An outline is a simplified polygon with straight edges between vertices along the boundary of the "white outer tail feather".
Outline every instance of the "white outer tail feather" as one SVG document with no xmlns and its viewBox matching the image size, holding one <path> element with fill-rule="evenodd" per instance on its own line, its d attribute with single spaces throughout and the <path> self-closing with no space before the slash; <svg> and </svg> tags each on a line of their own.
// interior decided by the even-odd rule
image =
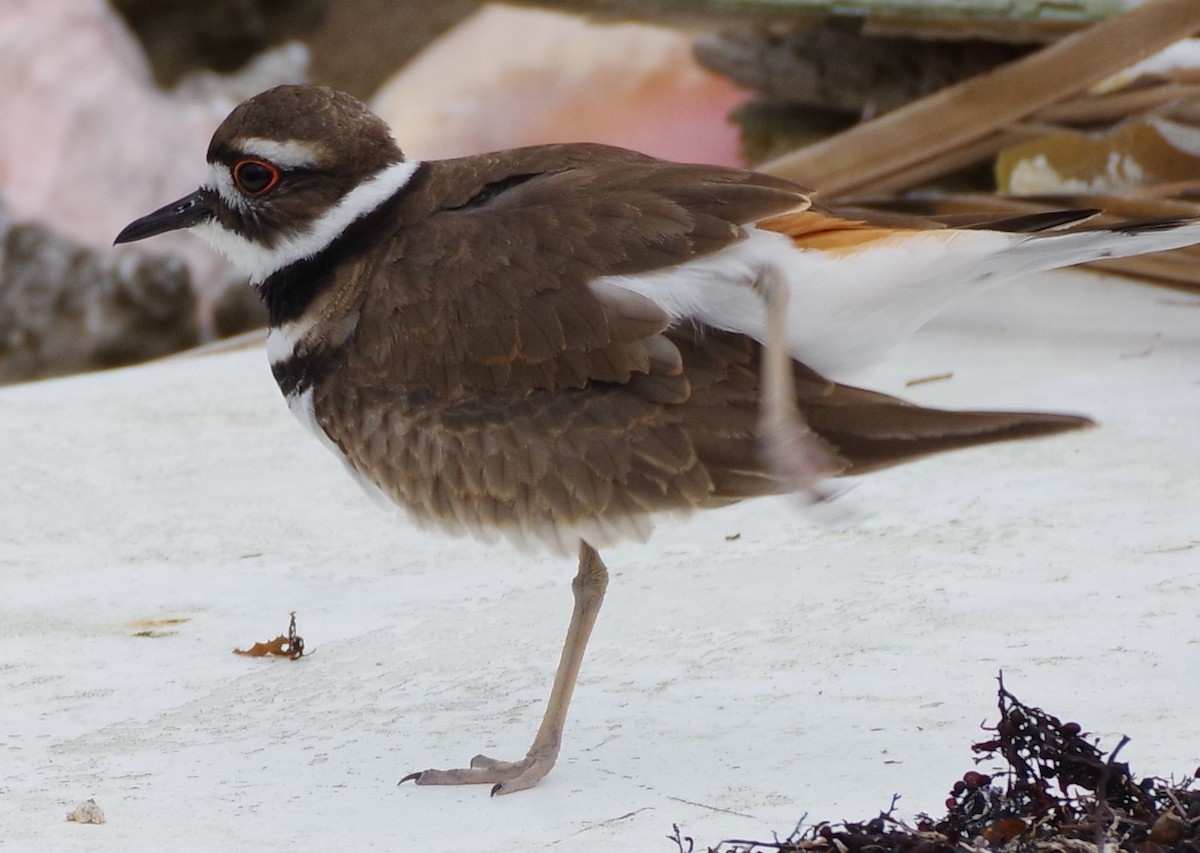
<svg viewBox="0 0 1200 853">
<path fill-rule="evenodd" d="M 1107 258 L 1125 257 L 1200 243 L 1200 221 L 1172 227 L 1140 230 L 1103 229 L 1058 233 L 1019 234 L 982 230 L 938 230 L 905 232 L 844 253 L 798 248 L 788 236 L 747 225 L 746 239 L 718 253 L 666 270 L 640 275 L 607 277 L 602 281 L 634 291 L 654 301 L 678 323 L 694 322 L 747 335 L 765 343 L 767 312 L 754 284 L 763 269 L 772 266 L 784 273 L 790 290 L 787 344 L 793 357 L 835 380 L 875 364 L 923 324 L 953 302 L 1024 275 Z"/>
<path fill-rule="evenodd" d="M 1036 272 L 1109 258 L 1119 258 L 1175 249 L 1200 243 L 1200 223 L 1195 221 L 1173 227 L 1124 230 L 1120 228 L 1085 230 L 1072 232 L 1029 235 L 1018 245 L 1012 254 L 1013 260 L 1022 259 L 1026 264 L 1014 270 L 1015 275 Z"/>
</svg>

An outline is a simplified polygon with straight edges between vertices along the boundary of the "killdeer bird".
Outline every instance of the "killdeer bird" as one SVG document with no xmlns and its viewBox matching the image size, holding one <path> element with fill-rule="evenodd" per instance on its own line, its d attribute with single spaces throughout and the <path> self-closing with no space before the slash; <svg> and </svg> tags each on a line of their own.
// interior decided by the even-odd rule
<svg viewBox="0 0 1200 853">
<path fill-rule="evenodd" d="M 467 768 L 412 773 L 417 785 L 488 783 L 495 795 L 535 785 L 555 763 L 573 687 L 608 578 L 596 548 L 647 534 L 655 515 L 683 512 L 796 489 L 813 492 L 826 474 L 859 474 L 945 450 L 1078 428 L 1090 422 L 1067 415 L 932 410 L 826 379 L 878 358 L 954 298 L 1012 276 L 1099 258 L 1172 248 L 1200 241 L 1200 224 L 1181 221 L 1107 229 L 1021 233 L 992 229 L 896 229 L 843 219 L 813 207 L 807 191 L 784 180 L 737 169 L 666 162 L 621 149 L 588 144 L 549 145 L 433 162 L 406 160 L 383 122 L 350 96 L 314 86 L 282 86 L 240 104 L 217 130 L 208 149 L 209 179 L 199 190 L 130 224 L 115 240 L 120 244 L 177 229 L 192 229 L 248 273 L 269 308 L 268 360 L 290 407 L 365 485 L 401 505 L 421 524 L 578 552 L 574 610 L 544 719 L 525 758 L 508 763 L 477 755 Z"/>
</svg>

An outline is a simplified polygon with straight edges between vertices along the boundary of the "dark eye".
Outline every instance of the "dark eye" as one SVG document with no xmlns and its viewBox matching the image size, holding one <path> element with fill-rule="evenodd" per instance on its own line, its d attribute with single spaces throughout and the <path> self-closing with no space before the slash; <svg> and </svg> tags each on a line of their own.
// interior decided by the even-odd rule
<svg viewBox="0 0 1200 853">
<path fill-rule="evenodd" d="M 252 196 L 262 195 L 276 186 L 280 179 L 281 173 L 277 166 L 265 161 L 252 159 L 245 159 L 236 163 L 232 170 L 232 174 L 235 185 L 242 193 Z"/>
</svg>

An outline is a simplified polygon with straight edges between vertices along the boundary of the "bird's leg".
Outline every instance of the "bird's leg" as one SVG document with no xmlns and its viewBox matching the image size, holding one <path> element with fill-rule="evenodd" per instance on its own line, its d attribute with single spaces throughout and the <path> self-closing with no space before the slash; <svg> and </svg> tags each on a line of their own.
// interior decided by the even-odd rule
<svg viewBox="0 0 1200 853">
<path fill-rule="evenodd" d="M 770 473 L 816 502 L 827 497 L 818 485 L 824 478 L 837 474 L 840 466 L 832 453 L 808 426 L 797 408 L 794 378 L 787 337 L 788 285 L 775 266 L 766 266 L 760 272 L 754 284 L 764 300 L 767 313 L 766 332 L 762 355 L 760 409 L 757 431 L 759 451 Z"/>
<path fill-rule="evenodd" d="M 483 755 L 474 756 L 468 768 L 448 770 L 427 770 L 406 776 L 401 782 L 412 780 L 421 785 L 493 784 L 491 795 L 511 793 L 534 786 L 552 769 L 559 753 L 566 716 L 588 640 L 600 609 L 608 582 L 607 569 L 596 550 L 581 539 L 578 570 L 572 583 L 574 607 L 552 689 L 540 727 L 524 759 L 513 762 L 498 761 Z"/>
</svg>

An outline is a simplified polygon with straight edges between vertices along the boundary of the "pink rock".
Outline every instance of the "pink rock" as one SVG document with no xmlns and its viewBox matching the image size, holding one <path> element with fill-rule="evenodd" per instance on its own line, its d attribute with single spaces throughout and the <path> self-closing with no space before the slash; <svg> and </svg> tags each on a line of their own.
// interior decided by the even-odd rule
<svg viewBox="0 0 1200 853">
<path fill-rule="evenodd" d="M 538 10 L 488 5 L 440 38 L 380 89 L 372 105 L 392 126 L 399 144 L 413 156 L 424 158 L 453 156 L 544 142 L 593 141 L 621 145 L 673 160 L 738 164 L 739 134 L 726 116 L 748 96 L 730 82 L 701 68 L 692 58 L 690 37 L 681 32 L 643 24 L 593 24 L 577 16 Z"/>
<path fill-rule="evenodd" d="M 205 176 L 205 149 L 212 131 L 239 98 L 167 94 L 156 87 L 140 46 L 105 0 L 3 0 L 0 4 L 0 135 L 0 190 L 13 220 L 44 222 L 63 235 L 92 248 L 107 248 L 126 223 L 194 189 Z M 211 290 L 227 278 L 227 264 L 201 242 L 180 234 L 160 239 L 155 252 L 180 256 L 188 263 L 205 313 Z"/>
</svg>

